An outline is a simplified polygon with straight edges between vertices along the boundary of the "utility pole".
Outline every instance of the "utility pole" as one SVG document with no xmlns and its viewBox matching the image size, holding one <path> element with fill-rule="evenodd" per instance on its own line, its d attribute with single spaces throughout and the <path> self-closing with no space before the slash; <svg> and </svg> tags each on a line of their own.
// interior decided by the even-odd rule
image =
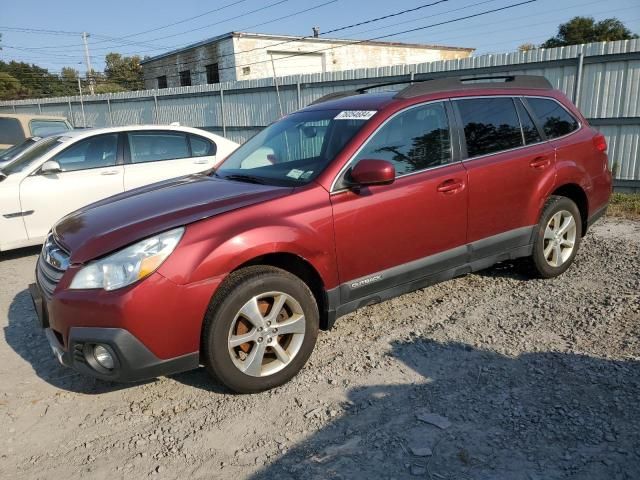
<svg viewBox="0 0 640 480">
<path fill-rule="evenodd" d="M 80 99 L 81 109 L 83 120 L 83 128 L 87 128 L 86 118 L 85 114 L 83 98 L 83 94 L 82 90 L 81 81 L 79 77 L 78 78 L 78 86 L 80 95 Z"/>
<path fill-rule="evenodd" d="M 82 36 L 84 46 L 85 56 L 85 60 L 87 72 L 87 77 L 89 86 L 90 94 L 95 95 L 92 74 L 92 70 L 90 57 L 88 45 L 88 40 L 89 34 L 83 31 Z"/>
</svg>

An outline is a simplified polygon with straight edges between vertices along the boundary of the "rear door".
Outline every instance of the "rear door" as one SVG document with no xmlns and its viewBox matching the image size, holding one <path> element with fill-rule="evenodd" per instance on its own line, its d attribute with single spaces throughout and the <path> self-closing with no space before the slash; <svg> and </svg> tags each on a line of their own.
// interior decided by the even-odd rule
<svg viewBox="0 0 640 480">
<path fill-rule="evenodd" d="M 554 149 L 544 140 L 518 98 L 500 96 L 496 97 L 478 97 L 452 100 L 464 132 L 463 153 L 469 181 L 468 240 L 473 246 L 473 261 L 530 244 L 531 226 L 537 222 L 539 203 L 543 201 L 554 180 Z"/>
<path fill-rule="evenodd" d="M 126 190 L 168 179 L 204 171 L 214 166 L 216 157 L 216 144 L 205 137 L 178 131 L 159 130 L 125 132 L 126 139 L 124 184 Z"/>
<path fill-rule="evenodd" d="M 93 136 L 76 142 L 51 159 L 57 161 L 62 169 L 59 173 L 36 173 L 25 178 L 20 185 L 20 196 L 23 212 L 32 212 L 24 217 L 27 234 L 30 239 L 44 238 L 52 226 L 63 216 L 84 206 L 107 197 L 123 192 L 123 181 L 124 171 L 117 133 Z"/>
</svg>

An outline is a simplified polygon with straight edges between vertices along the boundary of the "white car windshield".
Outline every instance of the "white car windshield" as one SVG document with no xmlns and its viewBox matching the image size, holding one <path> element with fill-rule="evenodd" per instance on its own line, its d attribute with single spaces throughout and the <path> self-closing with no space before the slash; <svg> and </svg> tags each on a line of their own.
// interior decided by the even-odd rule
<svg viewBox="0 0 640 480">
<path fill-rule="evenodd" d="M 39 141 L 42 137 L 30 137 L 25 141 L 6 150 L 0 153 L 0 165 L 7 163 L 13 160 L 23 153 L 26 150 L 31 147 Z"/>
<path fill-rule="evenodd" d="M 32 163 L 51 150 L 59 145 L 60 136 L 53 136 L 42 139 L 9 164 L 2 168 L 2 173 L 7 176 L 24 170 L 29 167 Z"/>
<path fill-rule="evenodd" d="M 360 112 L 346 112 L 339 110 L 324 110 L 294 113 L 276 122 L 263 130 L 232 153 L 218 168 L 213 174 L 217 177 L 240 181 L 286 186 L 298 186 L 308 183 L 317 177 L 362 127 L 374 112 L 364 115 Z"/>
</svg>

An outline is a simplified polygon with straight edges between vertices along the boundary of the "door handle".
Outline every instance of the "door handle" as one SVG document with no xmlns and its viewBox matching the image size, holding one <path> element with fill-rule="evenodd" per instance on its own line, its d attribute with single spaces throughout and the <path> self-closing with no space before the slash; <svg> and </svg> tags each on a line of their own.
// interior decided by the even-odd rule
<svg viewBox="0 0 640 480">
<path fill-rule="evenodd" d="M 543 169 L 550 165 L 550 160 L 548 156 L 544 155 L 543 156 L 539 156 L 535 158 L 530 162 L 530 166 L 533 168 L 539 169 Z"/>
<path fill-rule="evenodd" d="M 112 171 L 107 171 L 101 172 L 101 175 L 107 176 L 110 175 L 115 175 L 119 174 L 119 171 L 117 170 L 110 170 Z"/>
<path fill-rule="evenodd" d="M 448 179 L 437 186 L 437 191 L 442 193 L 451 194 L 455 193 L 460 190 L 464 187 L 463 181 L 456 179 Z"/>
<path fill-rule="evenodd" d="M 208 163 L 206 159 L 201 159 L 199 160 L 194 160 L 193 163 L 196 164 L 206 164 Z"/>
</svg>

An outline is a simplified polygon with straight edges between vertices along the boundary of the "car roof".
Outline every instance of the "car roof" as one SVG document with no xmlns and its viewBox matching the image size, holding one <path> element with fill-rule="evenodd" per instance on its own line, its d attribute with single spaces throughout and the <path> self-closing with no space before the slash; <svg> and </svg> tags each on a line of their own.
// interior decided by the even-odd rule
<svg viewBox="0 0 640 480">
<path fill-rule="evenodd" d="M 218 140 L 231 141 L 221 136 L 205 130 L 193 127 L 170 125 L 145 125 L 134 125 L 77 129 L 54 134 L 60 137 L 61 141 L 66 141 L 74 139 L 83 138 L 103 134 L 115 133 L 131 131 L 152 130 L 172 131 L 186 133 L 190 133 L 207 137 L 213 140 Z"/>
<path fill-rule="evenodd" d="M 13 118 L 17 119 L 21 121 L 36 120 L 40 119 L 41 120 L 54 120 L 67 121 L 67 118 L 63 116 L 48 115 L 36 114 L 14 114 L 0 113 L 0 118 Z"/>
<path fill-rule="evenodd" d="M 505 76 L 475 77 L 470 78 L 460 77 L 448 77 L 411 81 L 400 81 L 368 86 L 354 90 L 350 90 L 331 93 L 316 100 L 304 110 L 326 110 L 330 109 L 345 110 L 380 110 L 391 104 L 407 101 L 421 101 L 427 99 L 438 99 L 461 95 L 468 96 L 497 93 L 511 95 L 528 94 L 532 92 L 549 94 L 554 91 L 549 81 L 543 76 L 527 75 L 507 75 Z M 388 87 L 392 85 L 406 85 L 398 91 L 388 91 L 373 93 L 367 93 L 367 89 Z"/>
</svg>

